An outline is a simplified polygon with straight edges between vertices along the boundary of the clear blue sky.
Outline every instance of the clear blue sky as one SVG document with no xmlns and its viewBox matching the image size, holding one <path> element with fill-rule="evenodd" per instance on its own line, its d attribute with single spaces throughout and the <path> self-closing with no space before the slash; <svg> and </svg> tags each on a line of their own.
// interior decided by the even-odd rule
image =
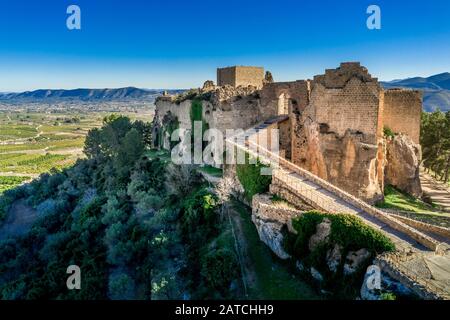
<svg viewBox="0 0 450 320">
<path fill-rule="evenodd" d="M 200 86 L 206 78 L 215 80 L 215 67 L 235 64 L 263 66 L 273 73 L 275 80 L 291 80 L 307 78 L 336 66 L 342 61 L 361 61 L 372 74 L 383 80 L 416 76 L 426 76 L 450 70 L 450 0 L 369 0 L 309 1 L 297 0 L 231 0 L 221 1 L 185 0 L 181 1 L 165 0 L 69 0 L 1 0 L 0 12 L 0 91 L 20 91 L 41 88 L 111 87 L 132 86 L 147 88 L 184 88 Z M 70 32 L 66 27 L 66 9 L 71 4 L 80 5 L 82 15 L 82 30 Z M 382 12 L 382 29 L 374 31 L 366 29 L 366 7 L 371 4 L 380 5 Z"/>
</svg>

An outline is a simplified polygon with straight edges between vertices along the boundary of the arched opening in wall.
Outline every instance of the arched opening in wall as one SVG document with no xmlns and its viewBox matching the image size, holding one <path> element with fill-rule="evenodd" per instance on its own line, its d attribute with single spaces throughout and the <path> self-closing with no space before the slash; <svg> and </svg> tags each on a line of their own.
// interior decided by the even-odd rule
<svg viewBox="0 0 450 320">
<path fill-rule="evenodd" d="M 278 115 L 288 115 L 289 113 L 289 108 L 290 100 L 286 93 L 283 93 L 279 96 L 278 101 Z"/>
</svg>

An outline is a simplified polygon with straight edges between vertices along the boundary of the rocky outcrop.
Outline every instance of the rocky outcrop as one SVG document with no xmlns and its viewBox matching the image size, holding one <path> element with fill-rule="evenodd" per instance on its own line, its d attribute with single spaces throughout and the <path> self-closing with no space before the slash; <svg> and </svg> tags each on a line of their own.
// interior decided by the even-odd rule
<svg viewBox="0 0 450 320">
<path fill-rule="evenodd" d="M 214 90 L 215 90 L 216 87 L 213 81 L 212 80 L 209 80 L 205 81 L 202 88 L 202 92 L 208 92 Z"/>
<path fill-rule="evenodd" d="M 357 251 L 352 251 L 348 252 L 343 269 L 344 274 L 346 275 L 350 275 L 357 271 L 366 260 L 371 256 L 370 252 L 367 249 L 363 248 Z"/>
<path fill-rule="evenodd" d="M 378 164 L 378 146 L 366 142 L 367 138 L 365 134 L 357 131 L 347 130 L 343 136 L 340 136 L 334 132 L 330 131 L 329 127 L 325 124 L 320 124 L 311 120 L 305 119 L 299 131 L 300 140 L 303 141 L 301 149 L 297 153 L 297 163 L 309 171 L 337 186 L 358 197 L 371 203 L 378 201 L 382 198 L 382 191 L 379 182 L 377 170 Z"/>
<path fill-rule="evenodd" d="M 316 232 L 315 234 L 311 236 L 308 246 L 309 246 L 309 250 L 312 251 L 317 248 L 318 245 L 325 243 L 328 241 L 331 231 L 331 222 L 329 219 L 325 218 L 323 221 L 316 226 Z"/>
<path fill-rule="evenodd" d="M 256 97 L 250 96 L 257 91 L 256 87 L 250 85 L 245 87 L 243 86 L 235 87 L 228 85 L 222 86 L 216 87 L 216 89 L 213 93 L 211 101 L 219 107 L 221 103 L 225 101 L 236 100 L 242 99 L 244 97 L 251 98 L 256 101 Z"/>
<path fill-rule="evenodd" d="M 324 279 L 321 273 L 313 267 L 310 268 L 310 273 L 313 278 L 314 279 L 319 282 L 322 282 Z"/>
<path fill-rule="evenodd" d="M 360 295 L 362 300 L 381 300 L 380 294 L 381 286 L 381 274 L 379 268 L 375 266 L 369 266 L 365 274 L 363 282 L 360 291 Z"/>
<path fill-rule="evenodd" d="M 385 184 L 389 184 L 414 196 L 419 197 L 422 195 L 422 191 L 419 174 L 419 168 L 421 160 L 421 149 L 420 145 L 414 143 L 407 135 L 400 134 L 387 139 L 386 162 L 385 171 Z"/>
<path fill-rule="evenodd" d="M 284 238 L 282 233 L 283 225 L 277 222 L 270 222 L 260 217 L 252 216 L 252 220 L 254 223 L 258 232 L 261 241 L 267 245 L 279 258 L 283 259 L 287 259 L 291 256 L 283 249 L 283 240 Z"/>
<path fill-rule="evenodd" d="M 341 262 L 342 256 L 342 252 L 343 248 L 340 244 L 335 244 L 335 246 L 331 249 L 327 251 L 327 257 L 326 255 L 327 264 L 330 270 L 331 271 L 335 273 L 337 270 Z"/>
<path fill-rule="evenodd" d="M 256 227 L 260 240 L 266 244 L 276 255 L 282 259 L 286 259 L 291 256 L 284 250 L 283 244 L 284 240 L 283 232 L 287 227 L 287 223 L 294 216 L 300 214 L 298 211 L 293 209 L 272 203 L 271 199 L 269 195 L 254 195 L 252 202 L 252 220 Z"/>
</svg>

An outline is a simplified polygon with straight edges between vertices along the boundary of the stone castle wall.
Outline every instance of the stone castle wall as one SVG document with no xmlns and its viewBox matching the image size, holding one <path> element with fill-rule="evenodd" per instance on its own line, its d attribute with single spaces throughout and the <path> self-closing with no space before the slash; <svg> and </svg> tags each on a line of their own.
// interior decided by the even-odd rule
<svg viewBox="0 0 450 320">
<path fill-rule="evenodd" d="M 217 84 L 218 86 L 222 86 L 229 85 L 235 87 L 236 85 L 236 69 L 233 67 L 228 67 L 226 68 L 218 68 L 217 71 Z"/>
<path fill-rule="evenodd" d="M 396 133 L 403 133 L 407 135 L 412 139 L 414 143 L 418 144 L 420 137 L 420 128 L 422 108 L 422 92 L 414 90 L 398 89 L 384 90 L 384 114 L 383 118 L 384 126 L 388 127 Z"/>
<path fill-rule="evenodd" d="M 339 136 L 344 136 L 347 130 L 358 131 L 365 134 L 368 143 L 376 144 L 377 140 L 379 108 L 379 88 L 373 83 L 366 84 L 355 78 L 349 81 L 343 89 L 329 89 L 324 87 L 320 84 L 315 85 L 311 95 L 311 104 L 313 107 L 313 112 L 315 121 L 327 127 L 327 131 L 335 133 Z"/>
<path fill-rule="evenodd" d="M 310 85 L 309 81 L 301 80 L 290 82 L 283 82 L 266 84 L 260 92 L 261 102 L 261 111 L 270 118 L 278 115 L 279 114 L 278 110 L 281 96 L 288 100 L 289 109 L 288 112 L 290 119 L 290 124 L 288 141 L 286 141 L 287 137 L 284 135 L 280 136 L 280 150 L 284 149 L 288 151 L 283 155 L 288 159 L 291 159 L 295 157 L 301 145 L 301 143 L 295 133 L 297 129 L 297 123 L 299 116 L 309 103 L 310 99 Z M 290 147 L 286 146 L 290 143 Z M 284 132 L 288 131 L 286 128 Z"/>
<path fill-rule="evenodd" d="M 291 159 L 291 125 L 289 119 L 288 120 L 278 123 L 279 135 L 279 150 L 280 154 L 283 158 L 290 159 Z"/>
<path fill-rule="evenodd" d="M 259 122 L 263 121 L 264 117 L 260 110 L 257 102 L 250 97 L 243 97 L 232 101 L 227 101 L 223 102 L 218 106 L 208 101 L 203 101 L 203 118 L 208 124 L 210 128 L 215 128 L 220 130 L 225 134 L 227 129 L 241 129 L 245 130 Z"/>
<path fill-rule="evenodd" d="M 234 87 L 251 85 L 257 88 L 262 88 L 263 84 L 264 76 L 264 68 L 260 67 L 238 66 L 232 66 L 234 67 L 221 68 L 217 69 L 217 84 L 220 86 L 230 85 Z"/>
<path fill-rule="evenodd" d="M 333 70 L 327 70 L 325 75 L 315 77 L 313 84 L 310 103 L 313 110 L 311 115 L 317 123 L 327 125 L 327 130 L 341 136 L 348 130 L 358 131 L 365 134 L 368 143 L 376 144 L 379 132 L 378 125 L 381 89 L 377 81 L 368 74 L 366 69 L 357 64 L 343 63 L 340 68 Z"/>
<path fill-rule="evenodd" d="M 219 129 L 225 134 L 227 129 L 246 129 L 280 115 L 288 115 L 290 119 L 279 124 L 281 155 L 295 164 L 364 200 L 372 202 L 382 198 L 385 178 L 386 154 L 386 146 L 383 136 L 383 126 L 389 126 L 393 131 L 406 133 L 417 143 L 420 133 L 421 95 L 418 91 L 402 90 L 383 90 L 376 78 L 372 77 L 366 68 L 357 63 L 342 63 L 338 68 L 326 70 L 324 74 L 315 76 L 313 80 L 301 80 L 289 82 L 263 83 L 264 73 L 263 68 L 234 66 L 217 70 L 218 86 L 210 85 L 206 96 L 203 89 L 199 91 L 203 106 L 203 119 L 209 127 Z M 157 104 L 157 116 L 170 111 L 180 119 L 180 127 L 189 129 L 191 125 L 190 119 L 191 99 L 178 104 L 161 99 Z"/>
<path fill-rule="evenodd" d="M 278 109 L 280 96 L 284 95 L 285 98 L 288 99 L 290 108 L 288 114 L 294 113 L 297 114 L 304 110 L 309 102 L 309 81 L 299 80 L 298 81 L 288 82 L 270 83 L 265 85 L 260 92 L 261 101 L 261 105 L 264 112 L 271 116 L 275 116 L 278 115 Z"/>
<path fill-rule="evenodd" d="M 190 129 L 192 125 L 190 113 L 191 109 L 191 101 L 189 100 L 184 101 L 179 104 L 175 103 L 168 99 L 158 99 L 156 102 L 155 115 L 155 119 L 162 120 L 165 114 L 170 113 L 176 117 L 177 117 L 179 124 L 179 128 Z"/>
<path fill-rule="evenodd" d="M 356 63 L 343 63 L 339 68 L 326 71 L 324 75 L 316 76 L 310 84 L 310 97 L 308 105 L 300 111 L 298 116 L 292 115 L 293 123 L 293 133 L 292 162 L 360 198 L 372 202 L 382 198 L 382 187 L 379 183 L 382 179 L 382 153 L 380 153 L 378 144 L 381 137 L 382 100 L 381 89 L 376 78 L 372 78 L 365 68 Z"/>
</svg>

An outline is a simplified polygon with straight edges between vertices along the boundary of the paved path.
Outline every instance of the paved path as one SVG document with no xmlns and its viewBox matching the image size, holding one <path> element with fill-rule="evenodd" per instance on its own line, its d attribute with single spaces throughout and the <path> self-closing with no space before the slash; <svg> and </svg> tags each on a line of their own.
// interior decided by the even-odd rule
<svg viewBox="0 0 450 320">
<path fill-rule="evenodd" d="M 441 182 L 437 181 L 431 176 L 422 170 L 421 170 L 420 174 L 420 178 L 422 187 L 424 194 L 429 195 L 435 205 L 436 204 L 440 206 L 446 212 L 450 212 L 450 187 Z"/>
<path fill-rule="evenodd" d="M 275 172 L 275 178 L 283 182 L 285 188 L 290 189 L 292 193 L 301 195 L 308 203 L 314 207 L 328 212 L 353 214 L 358 216 L 365 221 L 365 223 L 376 229 L 381 231 L 389 237 L 394 243 L 397 249 L 407 251 L 412 248 L 418 251 L 427 252 L 429 249 L 401 231 L 395 229 L 386 223 L 364 211 L 341 199 L 337 196 L 295 173 L 282 169 Z"/>
</svg>

